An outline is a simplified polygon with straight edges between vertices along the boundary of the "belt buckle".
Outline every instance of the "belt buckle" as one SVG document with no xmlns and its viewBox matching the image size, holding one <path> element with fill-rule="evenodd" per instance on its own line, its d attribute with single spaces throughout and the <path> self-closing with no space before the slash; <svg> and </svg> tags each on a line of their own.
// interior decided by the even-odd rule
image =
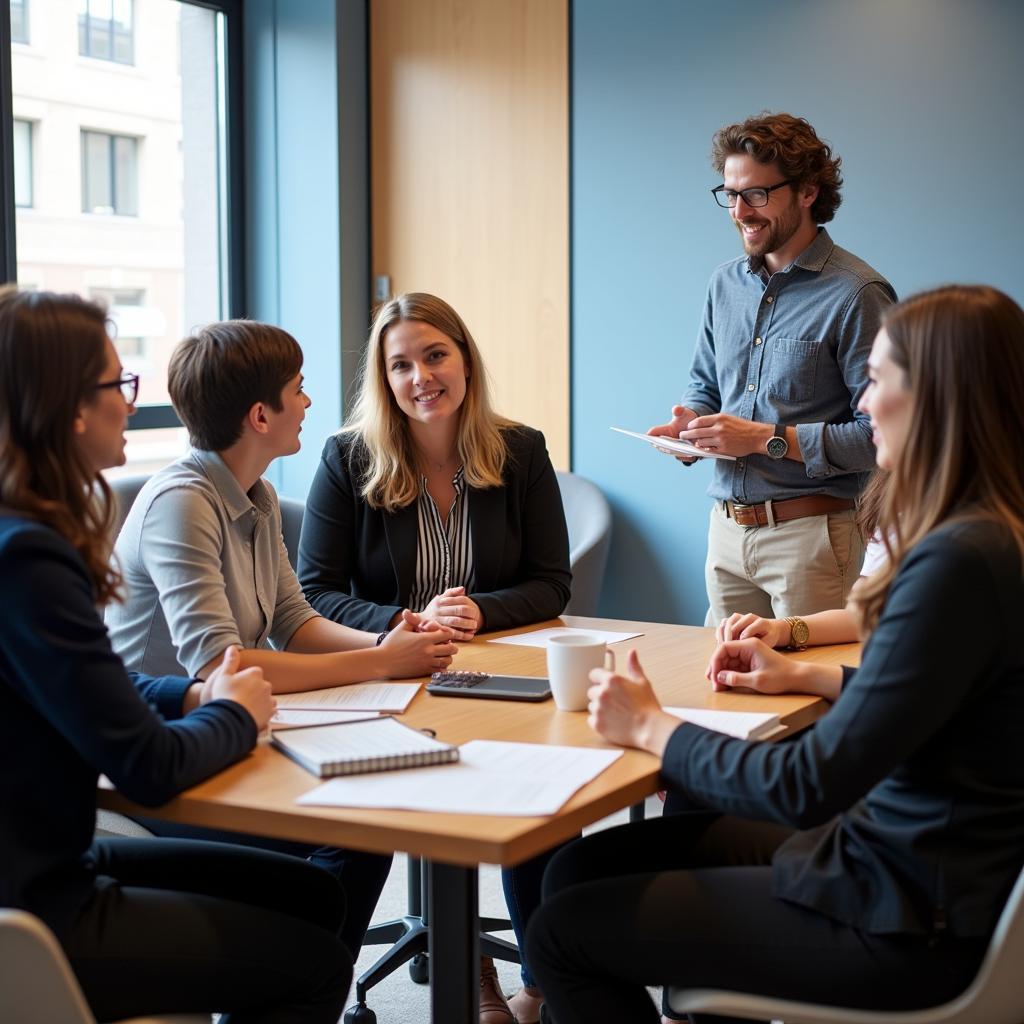
<svg viewBox="0 0 1024 1024">
<path fill-rule="evenodd" d="M 745 529 L 750 529 L 758 526 L 756 511 L 754 505 L 737 502 L 730 502 L 731 508 L 731 516 L 736 524 Z M 754 518 L 752 523 L 747 524 L 739 522 L 737 514 L 742 514 L 749 511 L 753 511 Z"/>
</svg>

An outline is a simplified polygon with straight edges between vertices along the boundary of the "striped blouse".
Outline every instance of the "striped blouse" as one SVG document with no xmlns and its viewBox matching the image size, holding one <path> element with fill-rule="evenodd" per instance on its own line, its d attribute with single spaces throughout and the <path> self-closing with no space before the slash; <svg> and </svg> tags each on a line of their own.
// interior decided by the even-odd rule
<svg viewBox="0 0 1024 1024">
<path fill-rule="evenodd" d="M 460 467 L 452 481 L 456 494 L 445 525 L 433 499 L 427 491 L 426 478 L 422 479 L 421 490 L 417 503 L 418 524 L 416 570 L 408 606 L 413 610 L 422 611 L 433 597 L 452 587 L 464 586 L 469 594 L 475 585 L 473 553 L 468 508 L 468 490 L 464 481 L 464 468 Z"/>
</svg>

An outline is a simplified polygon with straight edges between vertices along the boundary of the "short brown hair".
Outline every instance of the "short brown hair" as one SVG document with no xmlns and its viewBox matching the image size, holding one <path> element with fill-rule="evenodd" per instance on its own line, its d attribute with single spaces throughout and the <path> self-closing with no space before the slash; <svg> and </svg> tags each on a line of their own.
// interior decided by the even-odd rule
<svg viewBox="0 0 1024 1024">
<path fill-rule="evenodd" d="M 727 158 L 734 155 L 746 155 L 763 164 L 776 164 L 785 179 L 792 180 L 795 185 L 818 185 L 818 195 L 810 211 L 816 224 L 823 224 L 832 220 L 842 200 L 840 192 L 843 182 L 840 172 L 841 158 L 832 154 L 831 147 L 819 137 L 807 120 L 785 113 L 766 112 L 741 122 L 723 127 L 713 136 L 712 165 L 721 175 Z"/>
<path fill-rule="evenodd" d="M 301 371 L 303 359 L 300 347 L 290 334 L 276 326 L 247 320 L 233 320 L 210 324 L 180 342 L 172 354 L 168 374 L 168 389 L 173 406 L 189 432 L 191 445 L 197 449 L 220 452 L 229 448 L 241 437 L 245 417 L 254 403 L 262 402 L 278 412 L 281 408 L 281 394 L 287 383 Z"/>
</svg>

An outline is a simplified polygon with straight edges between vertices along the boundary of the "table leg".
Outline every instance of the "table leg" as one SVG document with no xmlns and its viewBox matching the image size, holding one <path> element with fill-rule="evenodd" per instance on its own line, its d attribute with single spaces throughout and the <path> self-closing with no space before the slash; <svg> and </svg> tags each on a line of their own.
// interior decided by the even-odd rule
<svg viewBox="0 0 1024 1024">
<path fill-rule="evenodd" d="M 427 867 L 431 911 L 429 940 L 431 997 L 431 1020 L 437 1024 L 452 1022 L 477 1022 L 479 1014 L 478 868 L 461 867 L 432 862 Z"/>
</svg>

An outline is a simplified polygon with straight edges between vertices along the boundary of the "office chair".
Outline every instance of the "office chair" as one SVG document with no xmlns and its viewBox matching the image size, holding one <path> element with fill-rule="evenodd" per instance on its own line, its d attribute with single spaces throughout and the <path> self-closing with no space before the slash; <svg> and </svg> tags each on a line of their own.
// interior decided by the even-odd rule
<svg viewBox="0 0 1024 1024">
<path fill-rule="evenodd" d="M 871 1011 L 813 1004 L 726 991 L 671 988 L 667 990 L 667 1005 L 675 1014 L 702 1013 L 759 1020 L 780 1019 L 789 1024 L 981 1024 L 1021 1024 L 1024 1020 L 1024 985 L 1020 977 L 1020 968 L 1024 960 L 1024 871 L 1023 867 L 1001 914 L 984 959 L 972 984 L 957 997 L 939 1006 L 911 1011 Z"/>
<path fill-rule="evenodd" d="M 572 595 L 565 614 L 592 615 L 596 613 L 610 545 L 612 520 L 609 505 L 600 489 L 587 479 L 572 473 L 558 471 L 556 475 L 563 502 L 569 535 L 571 568 L 573 573 Z M 365 944 L 394 943 L 355 983 L 356 1004 L 345 1013 L 344 1024 L 375 1024 L 376 1016 L 366 1005 L 366 995 L 369 989 L 407 962 L 411 979 L 422 984 L 429 980 L 428 938 L 429 934 L 429 910 L 422 864 L 418 858 L 408 857 L 408 912 L 404 917 L 370 927 Z M 499 918 L 480 918 L 480 955 L 515 963 L 521 962 L 516 944 L 496 937 L 490 932 L 510 930 L 510 921 Z"/>
<path fill-rule="evenodd" d="M 46 925 L 34 915 L 16 909 L 0 909 L 0 1020 L 18 1024 L 97 1024 L 60 946 Z M 210 1014 L 174 1014 L 131 1019 L 120 1024 L 210 1024 Z"/>
<path fill-rule="evenodd" d="M 596 485 L 582 476 L 569 472 L 557 471 L 556 475 L 562 499 L 568 529 L 570 546 L 570 563 L 573 575 L 571 598 L 563 613 L 579 615 L 596 615 L 611 541 L 612 519 L 610 507 L 604 495 Z"/>
</svg>

